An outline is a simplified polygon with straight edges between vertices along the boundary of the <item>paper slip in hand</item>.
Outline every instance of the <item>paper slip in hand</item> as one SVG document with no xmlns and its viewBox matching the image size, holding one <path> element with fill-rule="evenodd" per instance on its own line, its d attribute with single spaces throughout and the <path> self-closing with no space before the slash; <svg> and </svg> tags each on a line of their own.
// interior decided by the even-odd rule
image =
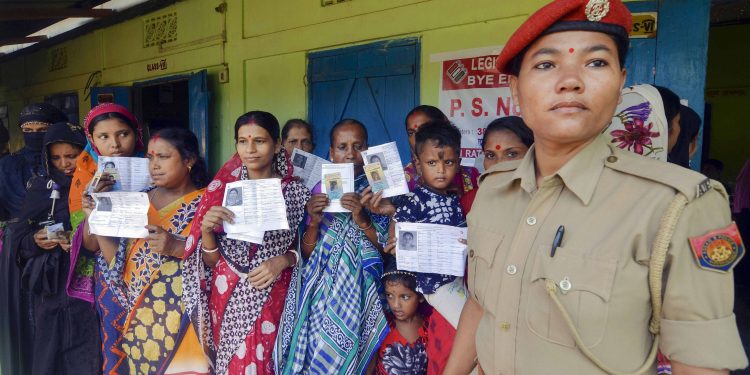
<svg viewBox="0 0 750 375">
<path fill-rule="evenodd" d="M 268 178 L 270 179 L 244 180 L 226 184 L 223 206 L 235 213 L 234 224 L 224 223 L 224 229 L 227 234 L 249 234 L 253 239 L 260 235 L 262 243 L 263 232 L 277 230 L 289 230 L 286 205 L 281 187 L 281 180 L 277 178 Z"/>
<path fill-rule="evenodd" d="M 113 178 L 115 182 L 111 191 L 139 192 L 150 186 L 152 182 L 149 172 L 147 158 L 131 157 L 111 157 L 99 156 L 97 170 L 89 186 L 88 192 L 92 193 L 94 188 L 100 180 L 103 174 L 107 174 Z"/>
<path fill-rule="evenodd" d="M 67 238 L 67 235 L 65 231 L 64 227 L 62 223 L 56 223 L 52 225 L 45 226 L 48 241 L 49 240 L 63 240 Z"/>
<path fill-rule="evenodd" d="M 299 149 L 294 149 L 291 156 L 293 167 L 293 175 L 302 179 L 306 187 L 311 191 L 317 183 L 320 182 L 321 170 L 322 165 L 330 163 L 329 161 L 310 153 L 308 153 Z"/>
<path fill-rule="evenodd" d="M 340 200 L 343 195 L 354 191 L 354 165 L 351 163 L 335 164 L 330 163 L 322 165 L 322 178 L 321 189 L 322 193 L 327 194 L 330 200 L 330 204 L 322 211 L 326 212 L 351 212 L 342 206 Z"/>
<path fill-rule="evenodd" d="M 399 153 L 395 141 L 381 145 L 373 146 L 362 152 L 366 171 L 370 165 L 380 163 L 382 170 L 384 183 L 378 185 L 385 185 L 383 192 L 383 197 L 390 197 L 409 193 L 409 191 Z M 370 175 L 368 173 L 368 180 L 373 188 L 373 193 L 380 190 L 376 190 Z"/>
<path fill-rule="evenodd" d="M 464 276 L 466 260 L 466 244 L 459 242 L 459 239 L 467 240 L 467 228 L 462 228 L 437 224 L 409 223 L 396 223 L 396 230 L 395 235 L 398 240 L 396 246 L 397 269 L 423 273 L 433 273 L 447 275 Z"/>
<path fill-rule="evenodd" d="M 148 212 L 150 204 L 147 194 L 142 192 L 133 193 L 131 192 L 108 192 L 104 193 L 97 193 L 91 194 L 97 205 L 88 220 L 91 231 L 94 234 L 111 237 L 136 238 L 144 238 L 148 236 L 148 232 L 145 226 L 148 225 Z"/>
<path fill-rule="evenodd" d="M 262 244 L 263 242 L 265 232 L 255 233 L 249 232 L 244 233 L 237 233 L 227 234 L 227 238 L 237 240 L 258 244 Z"/>
<path fill-rule="evenodd" d="M 388 189 L 388 183 L 381 165 L 378 161 L 364 166 L 364 170 L 369 183 L 372 188 L 372 192 L 376 193 L 380 191 Z"/>
</svg>

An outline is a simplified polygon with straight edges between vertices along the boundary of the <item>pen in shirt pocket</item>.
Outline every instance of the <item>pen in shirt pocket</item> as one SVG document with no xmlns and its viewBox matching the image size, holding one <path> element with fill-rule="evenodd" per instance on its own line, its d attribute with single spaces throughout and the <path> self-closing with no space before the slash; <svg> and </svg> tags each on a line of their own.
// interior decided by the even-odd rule
<svg viewBox="0 0 750 375">
<path fill-rule="evenodd" d="M 560 225 L 558 228 L 553 241 L 550 254 L 550 257 L 554 257 L 557 249 L 561 244 L 564 236 L 565 230 L 564 226 Z"/>
</svg>

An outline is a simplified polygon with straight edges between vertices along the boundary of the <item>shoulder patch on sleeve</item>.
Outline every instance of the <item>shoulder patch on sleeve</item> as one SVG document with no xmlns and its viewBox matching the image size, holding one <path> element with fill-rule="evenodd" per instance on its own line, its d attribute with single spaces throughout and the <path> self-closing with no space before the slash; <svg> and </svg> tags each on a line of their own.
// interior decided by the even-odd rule
<svg viewBox="0 0 750 375">
<path fill-rule="evenodd" d="M 479 178 L 479 184 L 486 178 L 491 175 L 501 173 L 515 171 L 521 163 L 521 160 L 514 160 L 512 161 L 502 162 L 497 164 L 493 166 L 488 170 L 481 174 Z"/>
<path fill-rule="evenodd" d="M 613 154 L 606 159 L 605 163 L 606 167 L 625 173 L 643 178 L 669 186 L 685 195 L 688 199 L 688 201 L 692 201 L 704 195 L 710 190 L 714 188 L 715 183 L 700 173 L 669 163 L 652 159 L 628 152 L 617 149 L 613 149 Z"/>
<path fill-rule="evenodd" d="M 741 259 L 744 255 L 745 251 L 744 245 L 736 225 L 733 221 L 728 227 L 712 231 L 702 236 L 694 237 L 689 238 L 690 245 L 698 266 L 702 269 L 725 273 L 732 269 Z"/>
</svg>

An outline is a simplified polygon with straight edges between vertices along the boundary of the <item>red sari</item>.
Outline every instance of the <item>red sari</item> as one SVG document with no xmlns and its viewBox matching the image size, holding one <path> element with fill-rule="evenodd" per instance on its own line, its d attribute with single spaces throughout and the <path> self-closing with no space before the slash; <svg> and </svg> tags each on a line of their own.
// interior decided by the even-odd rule
<svg viewBox="0 0 750 375">
<path fill-rule="evenodd" d="M 284 270 L 267 289 L 256 289 L 249 282 L 248 273 L 267 260 L 296 248 L 297 228 L 301 222 L 305 205 L 311 194 L 303 184 L 293 178 L 291 166 L 283 149 L 274 159 L 274 169 L 282 178 L 282 189 L 285 199 L 290 230 L 266 231 L 262 245 L 228 239 L 220 227 L 215 230 L 219 247 L 220 259 L 214 268 L 210 269 L 203 264 L 201 253 L 200 226 L 203 216 L 209 208 L 215 205 L 221 206 L 225 184 L 247 178 L 247 173 L 237 154 L 225 164 L 210 184 L 199 207 L 195 225 L 187 241 L 183 274 L 185 303 L 193 324 L 213 363 L 213 371 L 218 374 L 273 374 L 273 362 L 272 355 L 284 302 L 291 278 L 291 269 Z"/>
</svg>

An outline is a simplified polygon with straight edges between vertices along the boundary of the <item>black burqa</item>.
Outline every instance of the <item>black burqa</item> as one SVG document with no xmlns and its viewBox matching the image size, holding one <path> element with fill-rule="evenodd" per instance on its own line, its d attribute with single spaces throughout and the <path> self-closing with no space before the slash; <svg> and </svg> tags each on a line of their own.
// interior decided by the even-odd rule
<svg viewBox="0 0 750 375">
<path fill-rule="evenodd" d="M 33 328 L 33 314 L 30 294 L 20 288 L 20 271 L 17 265 L 17 255 L 9 246 L 13 239 L 12 227 L 5 227 L 3 235 L 3 243 L 0 255 L 0 373 L 5 374 L 28 374 L 30 366 L 30 357 L 26 354 L 30 352 Z M 41 156 L 43 140 L 45 133 L 41 132 L 24 133 L 24 148 L 14 154 L 3 157 L 0 161 L 0 220 L 11 223 L 16 220 L 24 201 L 28 184 L 32 177 L 45 175 Z M 46 103 L 34 103 L 23 108 L 20 114 L 18 126 L 22 127 L 28 123 L 41 123 L 50 124 L 61 121 L 65 121 L 66 117 L 58 108 Z"/>
<path fill-rule="evenodd" d="M 30 374 L 96 374 L 101 372 L 98 324 L 94 307 L 87 302 L 69 297 L 65 288 L 70 261 L 69 254 L 59 246 L 51 250 L 40 249 L 34 240 L 34 233 L 54 223 L 62 223 L 66 231 L 71 231 L 68 207 L 68 192 L 72 178 L 52 166 L 48 153 L 51 145 L 60 142 L 74 145 L 82 150 L 86 144 L 86 139 L 79 126 L 62 122 L 51 125 L 45 136 L 42 158 L 48 176 L 33 177 L 29 182 L 25 200 L 15 223 L 9 224 L 13 237 L 10 244 L 21 269 L 21 287 L 29 292 L 32 304 L 34 332 L 30 352 L 31 361 Z"/>
</svg>

